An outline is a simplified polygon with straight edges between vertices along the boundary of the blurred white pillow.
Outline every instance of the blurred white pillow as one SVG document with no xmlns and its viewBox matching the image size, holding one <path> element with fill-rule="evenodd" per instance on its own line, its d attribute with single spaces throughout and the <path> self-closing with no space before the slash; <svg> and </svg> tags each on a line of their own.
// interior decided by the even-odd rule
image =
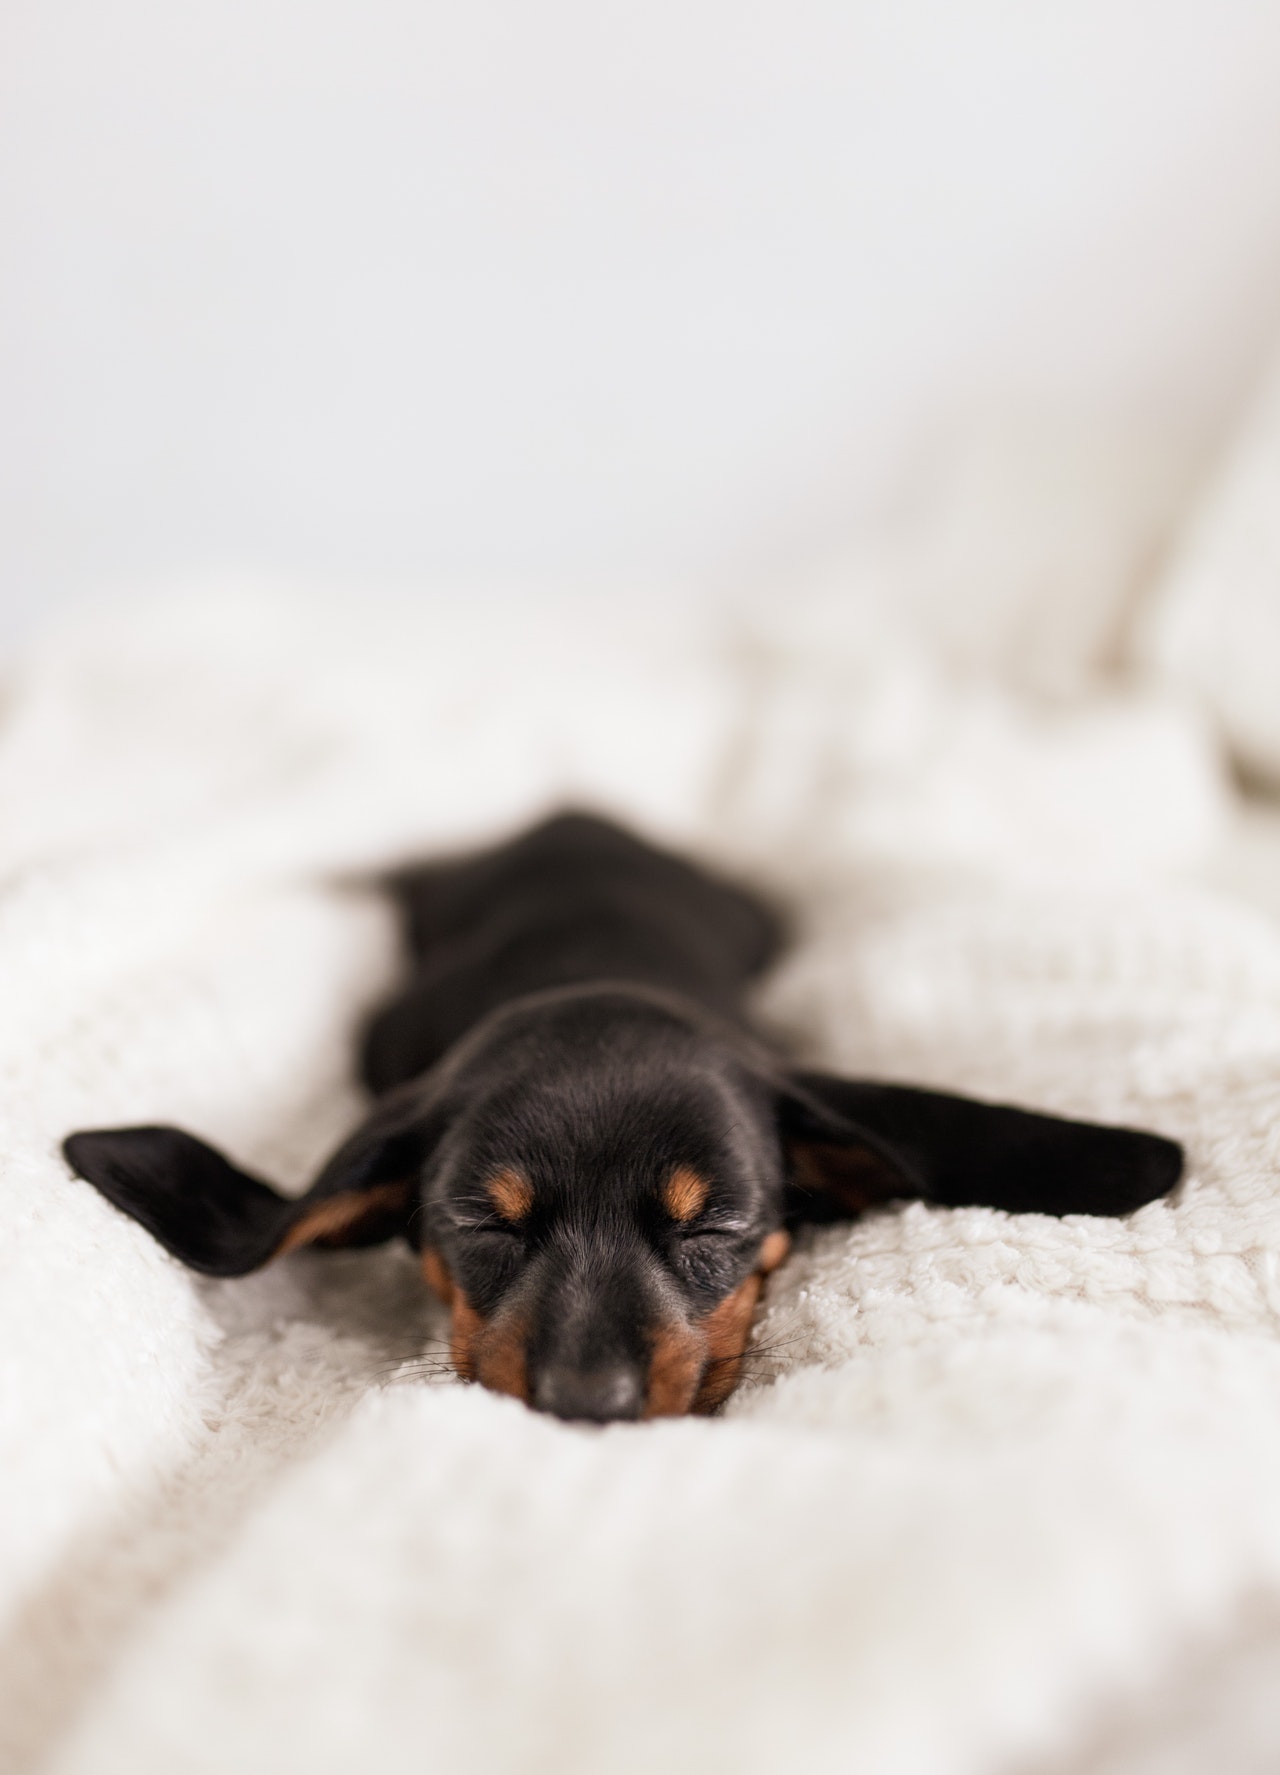
<svg viewBox="0 0 1280 1775">
<path fill-rule="evenodd" d="M 1136 641 L 1138 659 L 1150 670 L 1202 701 L 1218 724 L 1235 759 L 1247 776 L 1280 788 L 1280 365 L 1278 361 L 1190 524 L 1185 537 L 1144 608 Z"/>
<path fill-rule="evenodd" d="M 1203 472 L 1206 439 L 1201 414 L 1163 415 L 1160 422 L 1124 407 L 1071 410 L 1060 404 L 997 404 L 963 409 L 904 465 L 880 514 L 820 574 L 824 595 L 841 585 L 893 616 L 945 671 L 999 683 L 1036 699 L 1073 700 L 1105 686 L 1120 663 L 1136 606 L 1151 578 L 1152 562 L 1163 558 Z"/>
</svg>

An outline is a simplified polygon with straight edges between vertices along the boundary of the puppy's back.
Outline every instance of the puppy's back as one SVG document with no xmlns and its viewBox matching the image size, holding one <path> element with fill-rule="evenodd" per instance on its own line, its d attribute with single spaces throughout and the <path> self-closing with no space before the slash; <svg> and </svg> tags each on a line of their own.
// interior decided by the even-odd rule
<svg viewBox="0 0 1280 1775">
<path fill-rule="evenodd" d="M 677 990 L 726 1015 L 737 1015 L 746 985 L 774 959 L 785 939 L 780 917 L 758 897 L 598 817 L 575 812 L 556 815 L 505 845 L 466 858 L 406 866 L 384 879 L 398 905 L 414 969 L 406 989 L 371 1021 L 362 1051 L 365 1082 L 380 1092 L 426 1069 L 472 1024 L 497 1006 L 531 991 L 604 979 L 624 980 Z"/>
</svg>

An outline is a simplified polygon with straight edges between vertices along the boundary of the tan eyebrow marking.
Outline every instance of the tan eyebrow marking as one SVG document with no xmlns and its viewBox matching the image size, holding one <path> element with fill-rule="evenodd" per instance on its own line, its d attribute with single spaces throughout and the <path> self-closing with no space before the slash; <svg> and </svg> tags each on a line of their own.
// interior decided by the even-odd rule
<svg viewBox="0 0 1280 1775">
<path fill-rule="evenodd" d="M 487 1184 L 487 1193 L 497 1212 L 506 1222 L 517 1223 L 524 1219 L 533 1207 L 534 1199 L 532 1187 L 524 1177 L 512 1169 L 504 1169 L 495 1175 Z"/>
<path fill-rule="evenodd" d="M 664 1206 L 672 1218 L 680 1222 L 686 1222 L 694 1218 L 701 1210 L 707 1201 L 710 1186 L 707 1181 L 690 1167 L 680 1166 L 672 1174 L 666 1185 L 662 1198 Z"/>
</svg>

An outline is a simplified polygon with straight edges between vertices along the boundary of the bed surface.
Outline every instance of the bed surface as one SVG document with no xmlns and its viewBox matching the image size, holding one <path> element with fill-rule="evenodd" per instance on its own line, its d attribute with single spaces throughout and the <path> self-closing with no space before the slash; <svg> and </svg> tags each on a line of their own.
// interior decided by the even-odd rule
<svg viewBox="0 0 1280 1775">
<path fill-rule="evenodd" d="M 587 1775 L 654 1768 L 1087 1775 L 1165 1767 L 1171 1719 L 1221 1767 L 1275 1766 L 1280 1629 L 1280 828 L 1274 815 L 1242 812 L 1204 723 L 1163 693 L 1133 688 L 1050 708 L 947 668 L 865 603 L 824 594 L 751 607 L 326 599 L 244 588 L 84 617 L 47 636 L 11 678 L 0 736 L 0 1117 L 5 1510 L 0 1516 L 0 1736 L 11 1768 L 91 1775 L 471 1768 Z M 761 1005 L 820 1064 L 1156 1128 L 1187 1142 L 1189 1177 L 1176 1196 L 1120 1223 L 911 1208 L 808 1234 L 769 1288 L 749 1381 L 720 1419 L 591 1432 L 544 1420 L 439 1371 L 441 1318 L 403 1250 L 300 1255 L 234 1285 L 195 1280 L 62 1167 L 56 1142 L 74 1126 L 174 1119 L 294 1186 L 359 1114 L 348 1036 L 396 964 L 388 915 L 357 877 L 385 859 L 486 839 L 566 797 L 595 804 L 763 881 L 795 906 L 800 940 Z"/>
</svg>

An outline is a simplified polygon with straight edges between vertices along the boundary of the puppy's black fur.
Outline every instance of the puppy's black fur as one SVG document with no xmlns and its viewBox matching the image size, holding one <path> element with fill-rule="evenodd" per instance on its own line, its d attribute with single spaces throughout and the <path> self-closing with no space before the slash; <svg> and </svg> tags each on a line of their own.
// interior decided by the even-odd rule
<svg viewBox="0 0 1280 1775">
<path fill-rule="evenodd" d="M 1181 1149 L 1157 1135 L 1079 1123 L 928 1091 L 794 1071 L 749 1028 L 743 995 L 782 945 L 779 919 L 755 897 L 595 817 L 566 813 L 481 856 L 402 869 L 386 881 L 402 912 L 414 971 L 365 1031 L 361 1070 L 378 1104 L 301 1198 L 289 1201 L 180 1129 L 153 1127 L 76 1133 L 64 1143 L 69 1164 L 195 1270 L 238 1276 L 299 1245 L 367 1245 L 401 1234 L 422 1253 L 425 1274 L 453 1305 L 453 1361 L 462 1374 L 562 1416 L 600 1421 L 713 1409 L 734 1387 L 762 1277 L 784 1257 L 794 1221 L 848 1216 L 897 1197 L 1050 1214 L 1122 1214 L 1172 1189 L 1181 1172 Z"/>
</svg>

